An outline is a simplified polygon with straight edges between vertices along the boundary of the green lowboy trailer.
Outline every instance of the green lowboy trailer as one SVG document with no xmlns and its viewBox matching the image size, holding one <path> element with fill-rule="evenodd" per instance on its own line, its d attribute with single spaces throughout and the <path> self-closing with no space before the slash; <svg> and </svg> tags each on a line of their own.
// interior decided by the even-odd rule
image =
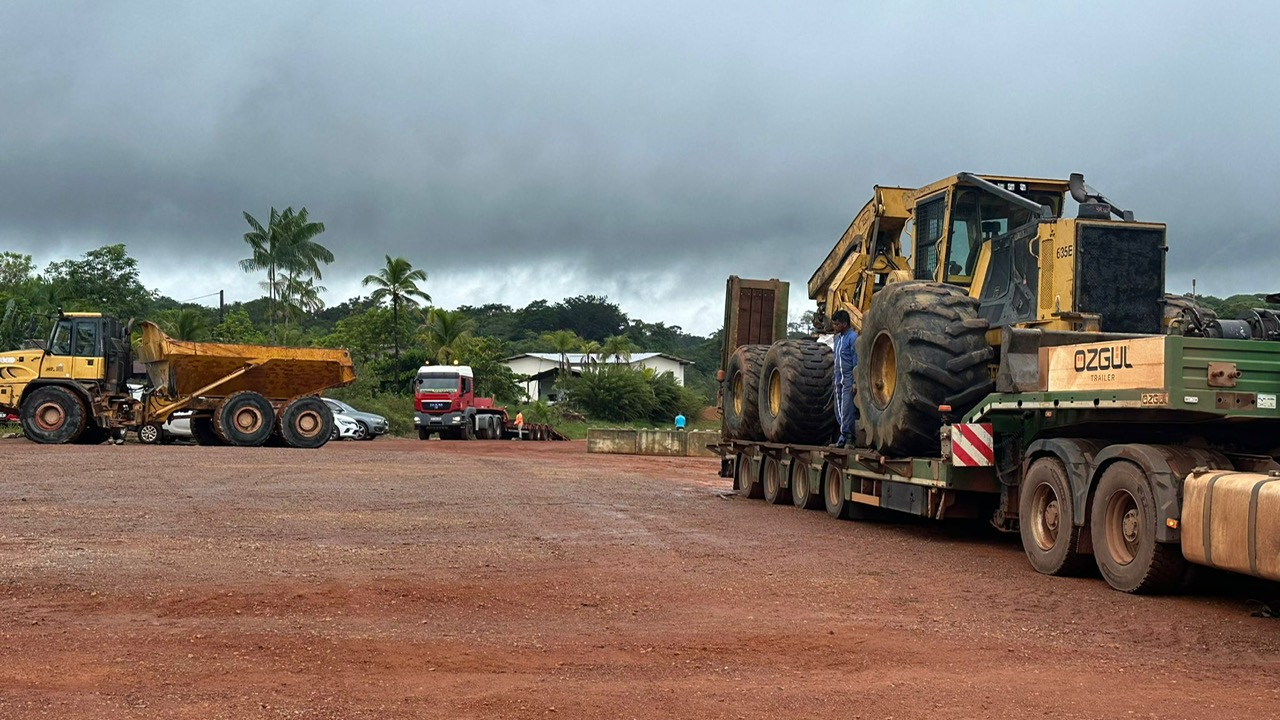
<svg viewBox="0 0 1280 720">
<path fill-rule="evenodd" d="M 1280 342 L 1176 335 L 1129 335 L 1002 328 L 991 342 L 999 347 L 992 392 L 959 417 L 944 407 L 937 456 L 892 458 L 869 449 L 783 443 L 728 437 L 717 447 L 723 458 L 721 474 L 733 478 L 739 494 L 809 509 L 825 508 L 833 517 L 857 520 L 898 512 L 936 519 L 981 518 L 1006 531 L 1019 532 L 1028 559 L 1037 572 L 1072 576 L 1097 569 L 1112 587 L 1129 593 L 1173 592 L 1184 586 L 1196 564 L 1280 581 Z M 730 285 L 730 308 L 739 306 Z"/>
</svg>

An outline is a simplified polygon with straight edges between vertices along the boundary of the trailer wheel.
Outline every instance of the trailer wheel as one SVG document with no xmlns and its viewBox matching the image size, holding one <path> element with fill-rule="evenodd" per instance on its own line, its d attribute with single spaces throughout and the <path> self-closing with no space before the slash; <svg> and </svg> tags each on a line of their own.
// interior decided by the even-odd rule
<svg viewBox="0 0 1280 720">
<path fill-rule="evenodd" d="M 770 456 L 765 459 L 763 470 L 762 492 L 765 500 L 770 504 L 784 504 L 791 502 L 791 492 L 789 488 L 782 487 L 782 466 L 777 458 Z"/>
<path fill-rule="evenodd" d="M 196 439 L 198 444 L 204 446 L 223 446 L 227 444 L 225 440 L 216 433 L 212 417 L 192 417 L 190 421 L 190 425 L 193 435 Z"/>
<path fill-rule="evenodd" d="M 819 493 L 812 492 L 810 485 L 808 468 L 793 461 L 790 473 L 790 488 L 793 506 L 803 509 L 817 509 L 822 506 L 823 500 Z"/>
<path fill-rule="evenodd" d="M 764 438 L 760 422 L 759 398 L 760 374 L 768 345 L 743 345 L 736 349 L 727 362 L 725 379 L 726 387 L 723 412 L 725 428 L 729 439 L 760 440 Z"/>
<path fill-rule="evenodd" d="M 734 487 L 739 495 L 751 499 L 758 499 L 763 497 L 763 492 L 758 478 L 754 477 L 750 470 L 750 461 L 744 453 L 738 453 L 735 460 L 734 473 Z"/>
<path fill-rule="evenodd" d="M 882 512 L 879 508 L 855 502 L 844 495 L 843 488 L 843 474 L 838 467 L 828 464 L 824 473 L 824 478 L 822 490 L 822 501 L 828 514 L 833 518 L 857 521 L 870 520 L 880 518 Z"/>
<path fill-rule="evenodd" d="M 829 346 L 812 340 L 781 340 L 773 344 L 764 356 L 761 370 L 758 402 L 760 422 L 763 435 L 769 442 L 819 445 L 829 442 L 837 430 L 833 390 L 834 356 Z"/>
<path fill-rule="evenodd" d="M 940 451 L 941 406 L 948 405 L 953 413 L 961 416 L 993 389 L 988 365 L 994 353 L 985 336 L 990 323 L 978 315 L 978 300 L 968 297 L 962 289 L 944 284 L 925 282 L 897 282 L 876 293 L 855 346 L 859 361 L 855 369 L 856 401 L 871 447 L 888 456 L 936 456 Z"/>
<path fill-rule="evenodd" d="M 145 424 L 138 428 L 137 435 L 139 442 L 146 444 L 160 444 L 164 438 L 163 426 L 159 423 L 154 422 Z"/>
<path fill-rule="evenodd" d="M 311 449 L 321 447 L 328 442 L 334 427 L 334 423 L 331 411 L 319 397 L 307 396 L 295 400 L 287 405 L 280 414 L 279 423 L 280 434 L 290 447 Z"/>
<path fill-rule="evenodd" d="M 35 389 L 22 405 L 20 413 L 20 422 L 26 437 L 40 444 L 61 444 L 74 441 L 84 432 L 87 423 L 86 410 L 80 398 L 67 388 L 56 386 L 48 386 Z"/>
<path fill-rule="evenodd" d="M 262 446 L 274 430 L 275 420 L 275 412 L 269 400 L 257 392 L 251 391 L 240 391 L 231 394 L 220 403 L 214 414 L 214 428 L 218 435 L 234 446 Z"/>
<path fill-rule="evenodd" d="M 1105 580 L 1115 589 L 1129 593 L 1151 594 L 1172 591 L 1180 586 L 1186 573 L 1187 562 L 1181 553 L 1181 545 L 1156 543 L 1155 536 L 1157 514 L 1150 483 L 1142 469 L 1134 463 L 1121 461 L 1111 465 L 1104 471 L 1096 489 L 1091 508 L 1090 527 L 1096 563 Z"/>
<path fill-rule="evenodd" d="M 1091 557 L 1077 550 L 1082 529 L 1075 524 L 1073 497 L 1067 472 L 1059 458 L 1045 457 L 1033 461 L 1021 484 L 1019 504 L 1019 523 L 1022 545 L 1032 567 L 1038 572 L 1049 575 L 1064 576 L 1081 574 L 1090 567 Z"/>
</svg>

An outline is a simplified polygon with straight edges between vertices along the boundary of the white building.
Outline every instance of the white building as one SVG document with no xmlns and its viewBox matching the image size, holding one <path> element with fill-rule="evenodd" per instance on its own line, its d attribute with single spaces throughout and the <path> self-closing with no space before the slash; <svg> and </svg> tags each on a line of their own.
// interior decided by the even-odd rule
<svg viewBox="0 0 1280 720">
<path fill-rule="evenodd" d="M 555 401 L 553 387 L 561 369 L 562 357 L 556 353 L 526 353 L 505 359 L 505 363 L 515 375 L 527 378 L 522 384 L 528 399 Z M 678 384 L 684 385 L 684 368 L 693 363 L 667 353 L 631 353 L 629 366 L 635 369 L 652 369 L 656 374 L 670 373 Z M 616 357 L 587 356 L 580 353 L 568 353 L 567 357 L 571 374 L 581 374 L 583 367 L 595 364 L 618 364 L 624 362 Z"/>
</svg>

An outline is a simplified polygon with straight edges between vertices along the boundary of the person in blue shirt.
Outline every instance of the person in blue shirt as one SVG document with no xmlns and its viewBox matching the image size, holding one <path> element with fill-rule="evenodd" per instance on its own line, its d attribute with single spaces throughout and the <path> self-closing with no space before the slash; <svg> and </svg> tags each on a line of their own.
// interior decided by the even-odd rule
<svg viewBox="0 0 1280 720">
<path fill-rule="evenodd" d="M 678 413 L 674 420 L 676 430 L 684 430 L 686 426 L 686 418 L 682 413 Z"/>
<path fill-rule="evenodd" d="M 840 430 L 840 438 L 836 445 L 842 447 L 854 447 L 856 442 L 856 433 L 855 428 L 858 418 L 858 411 L 854 402 L 855 387 L 854 370 L 858 361 L 855 345 L 858 335 L 851 327 L 851 319 L 849 313 L 843 309 L 835 312 L 832 317 L 833 328 L 835 332 L 834 354 L 835 358 L 834 380 L 835 408 Z"/>
</svg>

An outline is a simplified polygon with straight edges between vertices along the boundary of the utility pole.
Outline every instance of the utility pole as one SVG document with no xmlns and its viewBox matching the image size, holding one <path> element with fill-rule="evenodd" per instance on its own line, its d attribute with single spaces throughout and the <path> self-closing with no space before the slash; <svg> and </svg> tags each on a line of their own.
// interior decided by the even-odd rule
<svg viewBox="0 0 1280 720">
<path fill-rule="evenodd" d="M 1196 288 L 1196 280 L 1194 277 L 1192 280 L 1192 291 L 1191 296 L 1193 299 L 1197 297 Z"/>
<path fill-rule="evenodd" d="M 219 323 L 224 322 L 225 309 L 225 305 L 224 290 L 219 290 Z"/>
</svg>

